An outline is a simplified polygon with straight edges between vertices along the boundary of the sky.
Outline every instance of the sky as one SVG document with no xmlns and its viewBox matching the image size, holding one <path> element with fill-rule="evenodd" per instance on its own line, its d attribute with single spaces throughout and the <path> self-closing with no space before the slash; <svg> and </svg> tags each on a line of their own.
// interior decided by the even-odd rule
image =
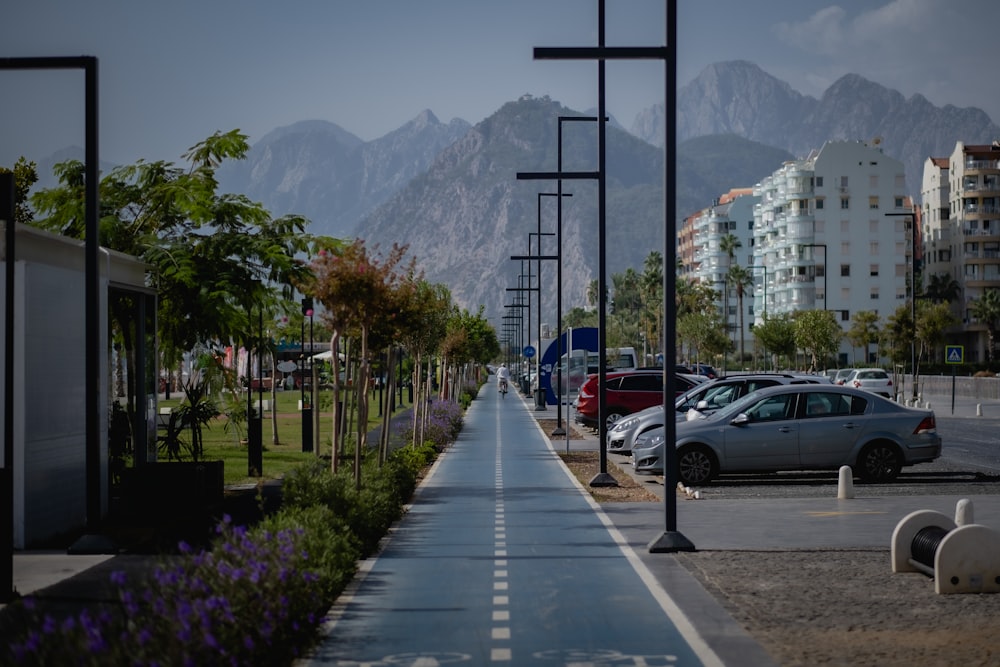
<svg viewBox="0 0 1000 667">
<path fill-rule="evenodd" d="M 95 55 L 99 62 L 100 160 L 121 164 L 143 159 L 180 163 L 185 150 L 216 131 L 242 130 L 254 143 L 271 130 L 303 120 L 329 120 L 367 141 L 390 133 L 428 108 L 444 123 L 458 117 L 475 124 L 522 95 L 547 96 L 581 112 L 597 107 L 597 65 L 591 62 L 535 61 L 532 56 L 535 46 L 596 46 L 598 0 L 170 0 L 4 0 L 0 10 L 0 58 Z M 995 30 L 1000 14 L 997 0 L 678 0 L 677 80 L 683 86 L 712 62 L 750 60 L 802 93 L 817 97 L 842 74 L 856 73 L 908 96 L 920 93 L 936 105 L 976 106 L 1000 122 L 1000 87 L 996 83 Z M 85 144 L 83 71 L 0 71 L 0 165 L 11 166 L 21 154 L 38 161 L 62 149 Z M 606 107 L 627 129 L 639 111 L 664 101 L 664 67 L 660 61 L 628 61 L 607 63 Z M 606 0 L 605 43 L 610 46 L 661 46 L 665 44 L 665 0 Z"/>
</svg>

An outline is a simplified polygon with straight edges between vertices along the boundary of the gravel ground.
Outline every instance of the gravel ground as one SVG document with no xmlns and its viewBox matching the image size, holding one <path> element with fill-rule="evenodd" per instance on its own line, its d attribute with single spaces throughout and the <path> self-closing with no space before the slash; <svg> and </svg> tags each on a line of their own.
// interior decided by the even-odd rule
<svg viewBox="0 0 1000 667">
<path fill-rule="evenodd" d="M 1000 644 L 994 634 L 1000 626 L 1000 595 L 979 594 L 937 595 L 931 579 L 920 573 L 892 574 L 888 548 L 867 550 L 702 551 L 673 555 L 754 639 L 782 666 L 843 665 L 860 667 L 1000 665 Z M 590 489 L 599 502 L 647 502 L 650 494 L 623 473 L 618 490 Z M 572 452 L 560 455 L 584 486 L 599 469 L 597 452 Z"/>
</svg>

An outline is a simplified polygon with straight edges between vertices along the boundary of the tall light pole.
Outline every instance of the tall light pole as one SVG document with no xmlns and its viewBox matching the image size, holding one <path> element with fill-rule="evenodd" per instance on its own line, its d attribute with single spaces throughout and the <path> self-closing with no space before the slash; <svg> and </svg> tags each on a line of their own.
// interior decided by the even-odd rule
<svg viewBox="0 0 1000 667">
<path fill-rule="evenodd" d="M 302 418 L 302 428 L 301 443 L 303 452 L 313 452 L 312 411 L 312 395 L 310 391 L 310 401 L 306 402 L 305 389 L 305 370 L 308 359 L 311 368 L 311 351 L 313 301 L 312 297 L 303 297 L 301 301 L 302 321 L 301 339 L 303 352 L 301 356 L 299 373 L 300 383 L 300 398 Z M 306 352 L 305 337 L 305 328 L 306 318 L 310 318 L 310 344 L 309 353 Z"/>
<path fill-rule="evenodd" d="M 914 329 L 914 334 L 911 338 L 911 352 L 912 400 L 915 404 L 918 398 L 915 331 L 916 327 L 916 315 L 915 310 L 916 292 L 915 275 L 916 253 L 916 219 L 914 211 L 904 213 L 885 213 L 885 217 L 909 217 L 910 245 L 910 308 L 911 322 Z"/>
<path fill-rule="evenodd" d="M 677 0 L 667 0 L 665 27 L 667 45 L 659 47 L 607 47 L 604 42 L 604 0 L 598 0 L 599 39 L 597 47 L 535 47 L 534 54 L 536 59 L 600 59 L 598 116 L 605 117 L 603 81 L 603 62 L 607 59 L 659 59 L 665 62 L 664 206 L 665 219 L 663 288 L 664 308 L 663 344 L 664 362 L 663 402 L 666 414 L 671 414 L 677 384 L 675 374 L 669 371 L 669 359 L 676 356 L 676 324 L 673 318 L 668 316 L 668 306 L 674 295 L 676 284 L 674 261 L 676 257 L 676 179 L 670 160 L 676 160 L 676 113 L 677 71 L 676 66 Z M 649 552 L 658 553 L 695 550 L 693 543 L 676 530 L 676 494 L 668 491 L 664 496 L 665 531 L 649 544 Z M 600 184 L 599 218 L 604 221 L 604 122 L 599 124 Z M 677 480 L 676 452 L 668 447 L 668 459 L 665 465 L 664 485 L 671 492 Z M 668 418 L 664 426 L 666 443 L 674 442 L 677 424 Z M 602 468 L 605 461 L 604 434 L 602 430 L 601 437 Z M 601 357 L 606 356 L 606 349 L 601 345 Z M 672 57 L 670 49 L 675 49 Z M 602 377 L 602 396 L 604 386 Z"/>
<path fill-rule="evenodd" d="M 755 265 L 751 264 L 750 269 L 752 273 L 758 270 L 764 271 L 763 272 L 762 318 L 766 320 L 767 281 L 767 269 L 766 265 Z M 765 346 L 763 358 L 764 358 L 764 371 L 767 367 L 767 351 Z M 756 284 L 754 287 L 756 295 Z M 756 320 L 756 311 L 754 314 Z"/>
</svg>

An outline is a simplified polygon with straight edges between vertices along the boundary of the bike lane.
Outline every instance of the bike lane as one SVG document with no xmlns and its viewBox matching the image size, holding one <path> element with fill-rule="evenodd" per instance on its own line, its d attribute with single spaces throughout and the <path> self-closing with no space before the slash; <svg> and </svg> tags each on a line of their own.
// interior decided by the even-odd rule
<svg viewBox="0 0 1000 667">
<path fill-rule="evenodd" d="M 517 393 L 504 399 L 488 384 L 469 408 L 461 436 L 437 462 L 379 556 L 366 562 L 355 586 L 341 597 L 331 614 L 323 640 L 307 664 L 348 666 L 519 665 L 717 665 L 721 663 L 659 588 L 647 586 L 585 492 L 567 472 Z"/>
</svg>

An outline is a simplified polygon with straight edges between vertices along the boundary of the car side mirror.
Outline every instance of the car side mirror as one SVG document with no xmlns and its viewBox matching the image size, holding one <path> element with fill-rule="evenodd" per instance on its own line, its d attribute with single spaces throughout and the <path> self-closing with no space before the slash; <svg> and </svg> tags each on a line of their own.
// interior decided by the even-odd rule
<svg viewBox="0 0 1000 667">
<path fill-rule="evenodd" d="M 731 422 L 732 425 L 737 426 L 742 426 L 750 423 L 750 417 L 745 413 L 740 413 L 735 416 Z"/>
<path fill-rule="evenodd" d="M 709 404 L 708 401 L 704 400 L 700 400 L 696 405 L 696 409 L 700 411 L 705 410 L 709 408 Z"/>
</svg>

